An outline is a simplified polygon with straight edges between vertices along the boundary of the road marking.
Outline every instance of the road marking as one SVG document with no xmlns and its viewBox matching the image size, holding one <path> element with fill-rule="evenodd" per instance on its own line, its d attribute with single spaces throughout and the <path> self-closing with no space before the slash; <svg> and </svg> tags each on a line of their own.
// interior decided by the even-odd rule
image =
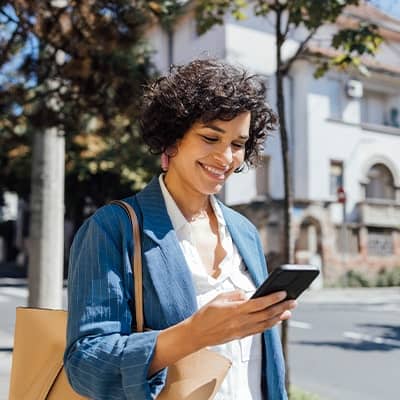
<svg viewBox="0 0 400 400">
<path fill-rule="evenodd" d="M 348 331 L 343 333 L 343 336 L 352 339 L 361 341 L 365 341 L 372 342 L 377 344 L 388 345 L 398 347 L 400 347 L 400 341 L 398 340 L 388 338 L 376 337 L 370 335 L 354 332 Z"/>
<path fill-rule="evenodd" d="M 289 322 L 289 326 L 291 327 L 303 329 L 311 329 L 312 327 L 312 325 L 308 323 L 299 321 L 291 320 Z"/>
<path fill-rule="evenodd" d="M 368 306 L 367 305 L 366 310 L 371 311 L 396 311 L 400 310 L 400 304 L 394 304 L 389 303 L 389 304 L 376 305 L 372 306 Z"/>
<path fill-rule="evenodd" d="M 3 295 L 0 294 L 0 303 L 3 303 L 10 302 L 10 301 L 9 297 L 7 297 Z"/>
<path fill-rule="evenodd" d="M 24 287 L 18 288 L 20 287 L 2 287 L 1 289 L 0 287 L 0 291 L 2 295 L 11 296 L 23 299 L 27 299 L 28 295 L 28 289 Z"/>
</svg>

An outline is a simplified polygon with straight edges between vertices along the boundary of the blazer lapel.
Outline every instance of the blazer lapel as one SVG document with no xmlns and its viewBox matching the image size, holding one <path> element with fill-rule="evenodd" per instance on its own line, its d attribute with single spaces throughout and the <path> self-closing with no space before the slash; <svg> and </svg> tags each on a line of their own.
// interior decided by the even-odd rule
<svg viewBox="0 0 400 400">
<path fill-rule="evenodd" d="M 153 178 L 147 187 L 136 196 L 142 214 L 143 246 L 144 265 L 147 269 L 151 281 L 159 301 L 161 310 L 167 325 L 175 324 L 186 318 L 195 312 L 197 308 L 194 286 L 191 275 L 166 209 L 160 186 L 157 178 Z"/>
<path fill-rule="evenodd" d="M 255 245 L 254 242 L 255 238 L 252 232 L 238 222 L 231 210 L 219 202 L 224 215 L 225 220 L 233 241 L 235 244 L 256 286 L 259 286 L 264 280 L 267 274 L 267 271 L 265 271 L 262 264 L 260 264 L 258 254 L 254 254 Z"/>
<path fill-rule="evenodd" d="M 263 334 L 263 347 L 265 351 L 263 353 L 263 384 L 265 397 L 269 400 L 280 399 L 287 399 L 285 388 L 285 370 L 279 335 L 276 328 L 267 329 Z M 254 242 L 256 239 L 252 231 L 242 224 L 238 218 L 231 210 L 220 203 L 222 208 L 227 225 L 233 240 L 238 249 L 249 272 L 257 287 L 261 284 L 268 274 L 264 263 L 260 261 L 260 255 L 253 252 L 257 249 Z"/>
</svg>

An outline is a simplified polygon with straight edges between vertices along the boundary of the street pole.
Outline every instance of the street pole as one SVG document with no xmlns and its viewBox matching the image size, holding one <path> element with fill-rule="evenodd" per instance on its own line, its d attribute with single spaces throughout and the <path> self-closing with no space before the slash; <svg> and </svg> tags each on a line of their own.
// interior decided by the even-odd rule
<svg viewBox="0 0 400 400">
<path fill-rule="evenodd" d="M 343 252 L 342 256 L 343 260 L 343 267 L 346 268 L 347 247 L 347 238 L 346 219 L 346 204 L 344 201 L 342 204 L 342 235 L 343 241 L 342 252 Z"/>
<path fill-rule="evenodd" d="M 342 261 L 343 269 L 345 272 L 345 285 L 347 286 L 348 284 L 346 267 L 347 255 L 347 248 L 348 250 L 347 241 L 347 237 L 346 214 L 346 194 L 343 187 L 339 187 L 337 191 L 338 202 L 343 205 L 342 206 L 342 223 L 341 227 L 342 253 Z"/>
<path fill-rule="evenodd" d="M 35 132 L 34 139 L 32 160 L 30 237 L 29 244 L 29 261 L 28 274 L 29 294 L 28 303 L 30 307 L 62 308 L 63 264 L 64 236 L 64 173 L 65 151 L 65 138 L 58 128 L 54 127 L 41 132 Z"/>
</svg>

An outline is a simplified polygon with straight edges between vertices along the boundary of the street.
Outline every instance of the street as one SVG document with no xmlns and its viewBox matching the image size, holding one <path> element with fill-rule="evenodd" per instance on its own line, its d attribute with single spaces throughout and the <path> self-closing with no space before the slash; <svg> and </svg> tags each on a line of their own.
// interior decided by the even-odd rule
<svg viewBox="0 0 400 400">
<path fill-rule="evenodd" d="M 330 289 L 321 293 L 309 292 L 299 300 L 299 305 L 295 311 L 290 324 L 289 339 L 289 349 L 292 383 L 303 389 L 320 395 L 322 400 L 387 400 L 399 398 L 400 358 L 400 289 L 357 289 L 341 291 Z"/>
<path fill-rule="evenodd" d="M 400 377 L 400 287 L 386 289 L 326 289 L 318 291 L 310 291 L 300 298 L 298 307 L 294 312 L 289 331 L 289 343 L 291 375 L 292 383 L 301 389 L 318 394 L 322 400 L 389 400 L 398 398 L 398 381 Z M 8 396 L 9 377 L 15 313 L 15 306 L 26 305 L 27 291 L 21 280 L 19 286 L 12 285 L 2 278 L 0 285 L 0 400 L 6 400 Z"/>
<path fill-rule="evenodd" d="M 26 306 L 27 302 L 28 291 L 26 285 L 26 279 L 20 279 L 0 278 L 0 363 L 0 400 L 8 400 L 9 377 L 11 366 L 11 352 L 13 345 L 13 338 L 15 318 L 15 308 L 19 306 Z M 64 290 L 64 307 L 66 303 L 66 293 Z"/>
<path fill-rule="evenodd" d="M 1 317 L 0 324 L 0 400 L 5 400 L 8 398 L 9 376 L 11 365 L 11 351 L 13 344 L 13 334 L 15 319 L 15 307 L 26 305 L 27 294 L 28 294 L 26 287 L 0 286 L 0 313 Z"/>
</svg>

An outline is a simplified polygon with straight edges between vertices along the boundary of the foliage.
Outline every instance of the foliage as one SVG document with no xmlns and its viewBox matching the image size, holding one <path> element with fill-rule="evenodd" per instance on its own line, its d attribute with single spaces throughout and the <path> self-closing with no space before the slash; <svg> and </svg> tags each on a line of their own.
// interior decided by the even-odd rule
<svg viewBox="0 0 400 400">
<path fill-rule="evenodd" d="M 223 24 L 224 20 L 225 14 L 231 14 L 238 20 L 242 20 L 246 18 L 246 16 L 243 10 L 247 7 L 247 0 L 201 0 L 197 2 L 196 8 L 197 22 L 197 30 L 199 34 L 203 34 L 217 24 Z"/>
<path fill-rule="evenodd" d="M 162 1 L 149 1 L 148 4 L 149 8 L 155 13 L 164 29 L 168 31 L 173 29 L 173 27 L 178 18 L 183 14 L 184 10 L 184 6 L 187 0 L 166 0 Z"/>
<path fill-rule="evenodd" d="M 166 18 L 178 8 L 174 1 L 114 0 L 71 0 L 33 1 L 15 0 L 0 2 L 0 179 L 3 189 L 14 190 L 24 197 L 29 196 L 31 144 L 33 134 L 55 126 L 66 136 L 66 177 L 68 185 L 66 192 L 68 208 L 74 198 L 81 198 L 85 195 L 84 188 L 96 182 L 103 182 L 92 194 L 96 203 L 104 202 L 104 181 L 109 179 L 106 192 L 112 197 L 141 188 L 157 168 L 157 161 L 148 155 L 139 139 L 137 117 L 144 83 L 156 73 L 150 62 L 151 51 L 143 40 L 144 31 L 148 25 L 160 18 Z"/>
<path fill-rule="evenodd" d="M 397 268 L 390 269 L 382 268 L 377 275 L 375 285 L 378 287 L 399 286 L 400 286 L 400 267 L 395 267 Z"/>
<path fill-rule="evenodd" d="M 236 0 L 232 1 L 224 0 L 198 0 L 196 10 L 198 23 L 197 27 L 200 34 L 204 33 L 216 24 L 224 24 L 225 14 L 231 14 L 238 20 L 246 19 L 245 10 L 252 6 L 254 15 L 265 17 L 272 14 L 284 16 L 285 22 L 277 38 L 278 45 L 282 45 L 285 40 L 289 38 L 290 32 L 299 27 L 306 28 L 308 34 L 299 44 L 298 50 L 292 58 L 282 63 L 281 70 L 287 74 L 293 61 L 306 51 L 306 46 L 315 34 L 319 27 L 336 21 L 347 5 L 357 5 L 361 2 L 357 0 L 344 1 L 340 0 L 325 0 L 322 8 L 319 1 L 299 0 Z M 332 36 L 331 44 L 333 48 L 338 50 L 339 54 L 334 56 L 328 60 L 322 57 L 318 62 L 314 77 L 321 77 L 332 67 L 346 68 L 353 67 L 365 74 L 367 70 L 360 57 L 364 55 L 374 55 L 382 41 L 378 28 L 375 24 L 367 23 L 361 21 L 353 27 L 340 30 Z"/>
<path fill-rule="evenodd" d="M 320 400 L 320 397 L 314 394 L 308 393 L 310 392 L 305 392 L 298 388 L 292 385 L 290 388 L 290 400 Z"/>
<path fill-rule="evenodd" d="M 368 287 L 372 286 L 370 281 L 362 272 L 355 270 L 351 270 L 347 271 L 341 279 L 340 282 L 340 286 L 345 287 Z"/>
<path fill-rule="evenodd" d="M 378 273 L 372 274 L 359 269 L 352 269 L 348 271 L 335 282 L 331 287 L 385 287 L 400 286 L 400 267 L 390 268 L 382 267 Z"/>
</svg>

